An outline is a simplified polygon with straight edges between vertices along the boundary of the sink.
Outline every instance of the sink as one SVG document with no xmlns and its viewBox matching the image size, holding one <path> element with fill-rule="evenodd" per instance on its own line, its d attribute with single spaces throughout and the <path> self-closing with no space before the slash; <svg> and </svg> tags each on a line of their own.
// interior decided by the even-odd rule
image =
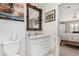
<svg viewBox="0 0 79 59">
<path fill-rule="evenodd" d="M 50 35 L 42 34 L 38 34 L 36 35 L 28 35 L 27 38 L 32 39 L 40 38 L 47 37 Z"/>
</svg>

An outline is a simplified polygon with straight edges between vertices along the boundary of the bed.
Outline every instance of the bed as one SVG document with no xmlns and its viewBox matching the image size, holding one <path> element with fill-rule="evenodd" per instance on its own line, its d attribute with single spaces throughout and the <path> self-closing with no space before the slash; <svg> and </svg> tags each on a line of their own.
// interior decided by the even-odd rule
<svg viewBox="0 0 79 59">
<path fill-rule="evenodd" d="M 61 40 L 61 43 L 59 44 L 63 45 L 67 45 L 78 46 L 79 48 L 79 33 L 66 33 L 68 34 L 64 34 L 60 36 Z"/>
</svg>

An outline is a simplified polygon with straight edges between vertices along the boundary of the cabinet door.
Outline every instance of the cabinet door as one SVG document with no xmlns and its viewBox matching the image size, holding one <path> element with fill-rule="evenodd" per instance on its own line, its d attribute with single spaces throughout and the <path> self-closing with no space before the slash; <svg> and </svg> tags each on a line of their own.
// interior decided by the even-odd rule
<svg viewBox="0 0 79 59">
<path fill-rule="evenodd" d="M 41 38 L 33 40 L 31 40 L 31 45 L 32 55 L 44 55 L 49 52 L 49 37 L 47 38 Z"/>
</svg>

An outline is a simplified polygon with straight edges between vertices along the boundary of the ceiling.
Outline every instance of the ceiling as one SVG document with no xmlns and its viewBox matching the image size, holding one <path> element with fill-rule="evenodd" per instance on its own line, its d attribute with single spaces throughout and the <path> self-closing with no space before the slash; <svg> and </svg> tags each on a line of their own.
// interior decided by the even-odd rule
<svg viewBox="0 0 79 59">
<path fill-rule="evenodd" d="M 78 15 L 79 13 L 79 3 L 62 3 L 59 7 L 60 15 L 61 21 L 70 21 L 68 20 L 72 21 L 70 20 L 75 20 L 76 15 Z"/>
<path fill-rule="evenodd" d="M 63 3 L 60 5 L 60 9 L 66 10 L 75 9 L 73 8 L 78 9 L 79 7 L 79 3 Z"/>
</svg>

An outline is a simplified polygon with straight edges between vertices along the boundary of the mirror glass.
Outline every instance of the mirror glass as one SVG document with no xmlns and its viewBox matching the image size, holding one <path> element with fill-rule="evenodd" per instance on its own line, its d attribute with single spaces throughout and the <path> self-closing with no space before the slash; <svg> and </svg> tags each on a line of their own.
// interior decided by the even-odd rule
<svg viewBox="0 0 79 59">
<path fill-rule="evenodd" d="M 39 28 L 39 12 L 31 8 L 29 8 L 29 28 Z"/>
</svg>

